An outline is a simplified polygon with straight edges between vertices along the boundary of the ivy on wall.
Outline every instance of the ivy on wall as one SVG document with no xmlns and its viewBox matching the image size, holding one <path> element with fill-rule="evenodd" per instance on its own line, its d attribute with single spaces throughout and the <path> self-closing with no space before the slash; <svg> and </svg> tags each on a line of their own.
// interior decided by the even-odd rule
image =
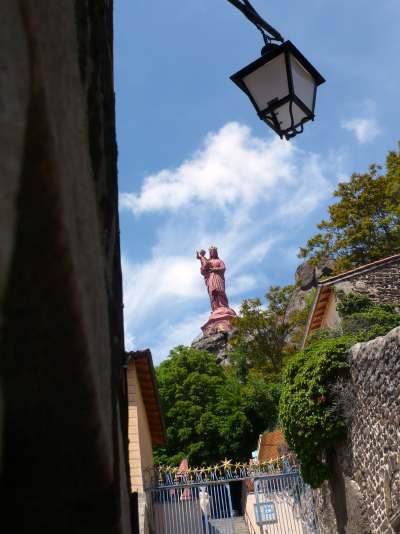
<svg viewBox="0 0 400 534">
<path fill-rule="evenodd" d="M 329 468 L 325 460 L 326 451 L 332 444 L 345 436 L 346 427 L 344 421 L 330 408 L 329 385 L 340 373 L 344 373 L 348 368 L 346 361 L 346 355 L 348 350 L 354 342 L 354 338 L 350 336 L 334 339 L 325 339 L 319 340 L 305 350 L 297 354 L 288 365 L 284 374 L 282 391 L 280 401 L 280 416 L 286 439 L 291 450 L 295 452 L 300 462 L 302 475 L 305 481 L 313 487 L 318 487 L 329 475 Z"/>
<path fill-rule="evenodd" d="M 400 316 L 391 306 L 374 304 L 369 298 L 360 294 L 339 295 L 338 311 L 342 319 L 341 331 L 321 331 L 311 339 L 307 348 L 294 356 L 284 371 L 282 389 L 279 408 L 281 421 L 289 447 L 294 451 L 300 461 L 302 475 L 305 481 L 315 488 L 320 486 L 330 475 L 330 469 L 326 459 L 328 450 L 346 436 L 346 422 L 335 407 L 335 401 L 331 386 L 341 376 L 348 376 L 347 352 L 356 342 L 369 340 L 379 335 L 384 335 L 392 329 L 400 324 Z"/>
</svg>

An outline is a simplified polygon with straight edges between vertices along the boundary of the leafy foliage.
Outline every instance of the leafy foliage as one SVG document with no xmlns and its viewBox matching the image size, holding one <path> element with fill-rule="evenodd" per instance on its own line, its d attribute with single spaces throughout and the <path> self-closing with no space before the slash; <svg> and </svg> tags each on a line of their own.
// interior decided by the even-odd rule
<svg viewBox="0 0 400 534">
<path fill-rule="evenodd" d="M 342 291 L 336 291 L 336 296 L 338 297 L 338 301 L 336 307 L 337 310 L 342 319 L 354 313 L 363 312 L 371 306 L 372 302 L 370 298 L 366 295 L 358 293 L 350 293 L 346 294 Z"/>
<path fill-rule="evenodd" d="M 357 338 L 361 341 L 367 341 L 375 338 L 379 336 L 384 336 L 386 333 L 400 324 L 400 315 L 392 311 L 389 311 L 383 307 L 379 306 L 375 306 L 363 312 L 358 312 L 343 320 L 342 328 L 345 333 L 352 332 L 357 332 Z"/>
<path fill-rule="evenodd" d="M 328 396 L 329 392 L 328 385 L 338 374 L 347 368 L 346 353 L 354 342 L 354 337 L 342 337 L 341 338 L 320 340 L 295 356 L 289 363 L 284 373 L 282 392 L 279 407 L 280 417 L 289 447 L 295 452 L 301 462 L 301 470 L 304 480 L 314 487 L 318 487 L 329 475 L 329 469 L 324 457 L 327 449 L 332 443 L 345 436 L 345 424 L 329 407 Z"/>
<path fill-rule="evenodd" d="M 314 337 L 307 348 L 296 355 L 289 363 L 284 373 L 280 403 L 280 417 L 289 447 L 298 455 L 304 480 L 314 487 L 318 487 L 331 474 L 326 459 L 327 451 L 345 435 L 346 425 L 339 413 L 334 409 L 331 384 L 346 373 L 347 366 L 346 358 L 349 348 L 358 341 L 364 341 L 385 334 L 400 323 L 400 315 L 393 310 L 391 306 L 374 304 L 368 297 L 356 294 L 342 295 L 338 308 L 342 321 L 342 332 L 325 331 Z"/>
<path fill-rule="evenodd" d="M 174 465 L 186 456 L 192 465 L 208 465 L 226 457 L 242 460 L 248 459 L 260 432 L 276 424 L 279 393 L 278 388 L 254 379 L 249 381 L 244 385 L 239 382 L 233 373 L 225 370 L 215 362 L 215 356 L 207 352 L 181 346 L 171 351 L 169 358 L 160 364 L 156 371 L 161 399 L 166 421 L 168 442 L 166 446 L 155 448 L 155 462 Z"/>
<path fill-rule="evenodd" d="M 337 307 L 339 313 L 342 319 L 342 330 L 344 334 L 354 334 L 361 341 L 366 341 L 385 334 L 393 328 L 400 324 L 400 315 L 395 311 L 393 306 L 389 304 L 374 304 L 367 296 L 354 293 L 344 295 L 339 295 L 339 300 Z"/>
<path fill-rule="evenodd" d="M 339 183 L 334 195 L 339 201 L 329 207 L 329 218 L 320 222 L 318 226 L 320 232 L 310 239 L 305 247 L 300 249 L 299 257 L 309 258 L 315 265 L 321 257 L 328 255 L 335 259 L 335 272 L 339 272 L 398 252 L 400 248 L 400 152 L 390 151 L 386 160 L 386 174 L 380 174 L 381 168 L 375 164 L 370 166 L 369 171 L 363 174 L 353 174 L 348 182 Z"/>
<path fill-rule="evenodd" d="M 268 306 L 264 308 L 260 299 L 253 299 L 245 300 L 242 304 L 239 315 L 234 321 L 235 333 L 231 340 L 231 344 L 234 348 L 231 359 L 236 368 L 240 379 L 244 382 L 250 370 L 255 370 L 267 379 L 279 379 L 283 364 L 289 355 L 293 353 L 297 341 L 296 336 L 305 324 L 308 313 L 308 306 L 300 310 L 290 310 L 291 299 L 296 289 L 294 285 L 281 286 L 272 286 L 266 295 Z"/>
<path fill-rule="evenodd" d="M 166 446 L 155 448 L 155 460 L 159 463 L 177 464 L 183 457 L 188 457 L 191 465 L 203 465 L 216 462 L 225 456 L 240 460 L 248 460 L 260 433 L 274 428 L 277 422 L 280 391 L 281 370 L 284 361 L 293 351 L 290 336 L 295 334 L 300 325 L 305 324 L 308 310 L 290 311 L 288 306 L 296 286 L 271 287 L 267 295 L 269 307 L 263 308 L 259 300 L 245 301 L 242 306 L 242 312 L 236 323 L 237 332 L 233 339 L 233 351 L 229 354 L 233 365 L 225 369 L 215 363 L 215 355 L 187 347 L 177 347 L 157 369 L 157 378 L 166 420 L 168 442 Z"/>
</svg>

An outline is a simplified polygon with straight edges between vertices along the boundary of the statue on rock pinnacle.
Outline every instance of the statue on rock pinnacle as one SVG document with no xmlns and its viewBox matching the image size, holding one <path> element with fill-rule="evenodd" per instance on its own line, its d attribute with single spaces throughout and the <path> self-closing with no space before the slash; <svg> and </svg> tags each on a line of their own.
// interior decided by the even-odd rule
<svg viewBox="0 0 400 534">
<path fill-rule="evenodd" d="M 237 314 L 229 306 L 225 290 L 225 263 L 219 258 L 217 247 L 213 246 L 209 248 L 209 258 L 206 258 L 205 251 L 201 250 L 196 252 L 196 257 L 200 260 L 201 266 L 200 271 L 205 280 L 210 300 L 211 308 L 211 314 L 208 321 L 202 327 L 203 334 L 211 334 L 216 332 L 229 331 L 232 329 L 232 319 Z"/>
</svg>

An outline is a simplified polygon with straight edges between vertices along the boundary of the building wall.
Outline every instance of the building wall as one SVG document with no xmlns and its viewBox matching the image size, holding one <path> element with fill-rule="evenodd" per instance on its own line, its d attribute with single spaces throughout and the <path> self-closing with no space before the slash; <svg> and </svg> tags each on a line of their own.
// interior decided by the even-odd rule
<svg viewBox="0 0 400 534">
<path fill-rule="evenodd" d="M 153 455 L 152 440 L 149 425 L 146 409 L 140 389 L 137 396 L 138 416 L 139 438 L 141 453 L 141 462 L 142 470 L 145 470 L 153 466 Z"/>
<path fill-rule="evenodd" d="M 146 501 L 146 496 L 144 490 L 144 482 L 143 471 L 153 465 L 152 441 L 145 407 L 139 384 L 137 377 L 134 360 L 130 360 L 128 364 L 128 371 L 127 375 L 128 387 L 128 425 L 129 455 L 130 475 L 132 491 L 138 492 L 139 512 L 139 527 L 141 533 L 148 533 L 148 517 Z"/>
<path fill-rule="evenodd" d="M 274 503 L 277 517 L 277 522 L 273 523 L 269 523 L 261 526 L 256 523 L 255 507 L 256 503 L 256 497 L 254 492 L 249 492 L 246 497 L 245 511 L 251 527 L 252 527 L 256 534 L 285 534 L 290 530 L 291 534 L 303 534 L 303 529 L 301 521 L 294 512 L 293 502 L 287 494 L 281 494 L 277 493 L 270 496 L 267 500 Z"/>
<path fill-rule="evenodd" d="M 357 274 L 348 279 L 332 284 L 332 287 L 337 291 L 342 291 L 346 294 L 352 292 L 360 293 L 369 296 L 371 300 L 377 303 L 383 303 L 394 304 L 400 308 L 400 259 L 388 264 L 363 273 Z M 332 292 L 321 323 L 321 328 L 334 328 L 340 324 L 340 318 L 336 308 L 337 299 L 333 290 Z"/>
<path fill-rule="evenodd" d="M 367 295 L 373 302 L 394 304 L 400 309 L 400 260 L 397 260 L 387 265 L 383 265 L 372 270 L 355 275 L 348 279 L 332 284 L 332 287 L 337 291 L 342 291 L 346 294 L 353 292 Z M 340 324 L 340 318 L 336 308 L 337 298 L 332 290 L 321 324 L 320 328 L 334 328 Z"/>
<path fill-rule="evenodd" d="M 255 512 L 254 510 L 254 506 L 256 503 L 256 498 L 254 492 L 248 492 L 246 496 L 245 507 L 245 514 L 247 515 L 247 519 L 250 524 L 250 525 L 255 532 L 257 534 L 261 534 L 261 530 L 259 525 L 257 525 L 256 520 Z"/>
<path fill-rule="evenodd" d="M 134 362 L 132 359 L 128 365 L 128 373 L 127 377 L 128 383 L 128 428 L 129 450 L 129 457 L 131 481 L 133 491 L 143 491 L 143 470 L 153 466 L 153 457 L 151 436 L 146 411 L 137 376 Z"/>
<path fill-rule="evenodd" d="M 337 299 L 333 291 L 332 291 L 329 297 L 329 301 L 327 306 L 325 312 L 323 319 L 322 318 L 321 328 L 334 328 L 340 324 L 340 318 L 336 308 Z"/>
<path fill-rule="evenodd" d="M 122 284 L 120 263 L 113 71 L 112 0 L 66 0 L 48 1 L 26 0 L 1 0 L 0 5 L 0 123 L 0 238 L 5 254 L 0 254 L 0 370 L 4 406 L 0 530 L 9 534 L 25 532 L 130 534 L 129 486 L 127 456 L 127 419 L 122 308 Z"/>
<path fill-rule="evenodd" d="M 344 533 L 349 534 L 392 534 L 400 531 L 400 346 L 400 326 L 384 336 L 365 343 L 359 343 L 352 348 L 349 358 L 351 379 L 342 389 L 340 396 L 342 409 L 348 423 L 348 433 L 347 442 L 337 447 L 330 459 L 334 474 L 331 481 L 324 483 L 323 487 L 315 492 L 322 534 Z"/>
<path fill-rule="evenodd" d="M 349 279 L 335 284 L 335 288 L 346 292 L 355 291 L 359 293 L 368 295 L 375 303 L 390 303 L 400 306 L 400 258 L 395 261 L 355 275 Z"/>
</svg>

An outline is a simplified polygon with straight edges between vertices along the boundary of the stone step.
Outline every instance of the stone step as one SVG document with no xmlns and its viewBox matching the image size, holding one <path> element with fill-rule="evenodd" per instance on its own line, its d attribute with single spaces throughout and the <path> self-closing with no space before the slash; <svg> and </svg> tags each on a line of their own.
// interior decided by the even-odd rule
<svg viewBox="0 0 400 534">
<path fill-rule="evenodd" d="M 233 520 L 233 526 L 234 534 L 249 534 L 249 531 L 247 526 L 243 517 L 234 517 Z"/>
<path fill-rule="evenodd" d="M 233 534 L 249 534 L 249 531 L 243 517 L 233 517 L 235 518 L 221 519 L 209 519 L 209 524 L 213 533 L 218 534 L 229 531 L 233 530 Z"/>
</svg>

